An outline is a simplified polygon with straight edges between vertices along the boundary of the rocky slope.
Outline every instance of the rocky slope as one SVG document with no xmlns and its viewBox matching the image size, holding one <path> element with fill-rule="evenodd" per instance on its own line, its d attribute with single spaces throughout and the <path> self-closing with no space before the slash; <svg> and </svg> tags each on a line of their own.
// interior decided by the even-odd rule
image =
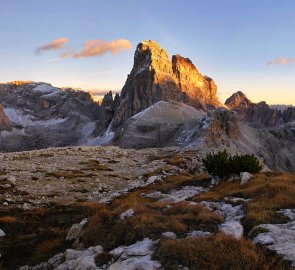
<svg viewBox="0 0 295 270">
<path fill-rule="evenodd" d="M 114 147 L 69 147 L 16 153 L 4 153 L 0 155 L 1 188 L 0 199 L 0 231 L 1 269 L 16 269 L 25 264 L 20 270 L 85 269 L 168 269 L 173 268 L 182 270 L 199 268 L 203 269 L 206 265 L 234 269 L 243 259 L 243 263 L 238 269 L 254 269 L 259 264 L 259 270 L 267 264 L 269 269 L 288 269 L 288 263 L 282 261 L 281 257 L 294 266 L 295 261 L 293 240 L 295 236 L 294 224 L 294 209 L 288 209 L 295 203 L 294 175 L 283 173 L 263 173 L 255 175 L 245 184 L 241 185 L 240 180 L 226 181 L 220 185 L 213 186 L 208 175 L 198 173 L 201 169 L 201 159 L 205 152 L 170 148 L 134 150 L 127 150 Z M 251 244 L 249 240 L 264 245 L 280 255 L 280 258 L 264 252 L 261 247 Z M 210 251 L 204 255 L 209 243 L 216 240 L 220 255 Z M 182 258 L 195 247 L 199 247 L 199 251 L 190 254 L 194 260 Z M 165 243 L 169 243 L 169 249 L 164 252 L 162 248 Z M 169 256 L 169 252 L 179 252 L 178 256 Z M 290 192 L 283 197 L 279 197 L 286 189 Z M 182 253 L 181 243 L 188 247 Z M 264 215 L 257 214 L 257 206 Z M 250 261 L 245 268 L 245 258 Z M 277 213 L 278 208 L 283 210 Z M 258 229 L 253 227 L 259 225 Z"/>
</svg>

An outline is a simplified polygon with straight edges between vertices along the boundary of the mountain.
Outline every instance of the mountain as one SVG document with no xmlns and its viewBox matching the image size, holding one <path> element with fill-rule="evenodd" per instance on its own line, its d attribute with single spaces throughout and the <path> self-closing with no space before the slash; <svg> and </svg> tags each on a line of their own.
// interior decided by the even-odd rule
<svg viewBox="0 0 295 270">
<path fill-rule="evenodd" d="M 111 91 L 105 95 L 100 105 L 94 101 L 89 93 L 72 89 L 60 89 L 47 83 L 27 82 L 14 82 L 0 85 L 0 122 L 0 150 L 10 152 L 61 146 L 94 145 L 115 145 L 125 148 L 177 147 L 181 149 L 193 149 L 204 157 L 207 153 L 225 149 L 232 153 L 247 153 L 254 154 L 265 161 L 270 168 L 295 172 L 295 161 L 292 157 L 295 150 L 295 108 L 291 107 L 281 110 L 274 108 L 263 102 L 255 103 L 248 99 L 246 95 L 240 91 L 229 97 L 224 105 L 219 102 L 217 96 L 217 87 L 213 79 L 201 74 L 190 59 L 175 55 L 170 59 L 166 51 L 155 42 L 148 40 L 138 44 L 134 56 L 134 63 L 120 94 L 113 95 Z"/>
<path fill-rule="evenodd" d="M 78 145 L 76 144 L 86 143 L 88 137 L 96 126 L 96 122 L 99 121 L 100 109 L 99 105 L 93 101 L 89 93 L 67 89 L 60 89 L 46 83 L 24 82 L 14 82 L 0 85 L 0 103 L 3 105 L 4 109 L 0 111 L 1 126 L 3 126 L 10 131 L 0 135 L 0 149 L 3 151 L 17 151 L 44 148 L 56 146 Z"/>
<path fill-rule="evenodd" d="M 171 61 L 166 51 L 153 41 L 148 40 L 139 43 L 135 51 L 133 67 L 122 90 L 120 97 L 120 105 L 114 115 L 112 125 L 115 129 L 127 119 L 141 111 L 160 101 L 170 101 L 183 102 L 196 108 L 206 110 L 207 107 L 213 108 L 219 106 L 220 104 L 216 95 L 217 87 L 212 79 L 201 74 L 188 58 L 184 58 L 179 55 L 174 55 Z"/>
<path fill-rule="evenodd" d="M 283 109 L 279 109 L 275 107 L 270 106 L 263 101 L 256 104 L 252 102 L 247 98 L 245 94 L 240 91 L 238 91 L 226 100 L 225 105 L 232 110 L 238 113 L 239 118 L 243 121 L 248 123 L 253 126 L 258 127 L 273 127 L 295 121 L 295 107 L 287 107 Z"/>
</svg>

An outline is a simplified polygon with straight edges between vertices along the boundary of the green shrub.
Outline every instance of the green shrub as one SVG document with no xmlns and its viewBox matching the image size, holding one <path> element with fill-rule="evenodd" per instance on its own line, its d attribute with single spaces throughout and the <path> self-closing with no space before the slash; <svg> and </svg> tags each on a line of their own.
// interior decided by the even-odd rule
<svg viewBox="0 0 295 270">
<path fill-rule="evenodd" d="M 231 156 L 229 157 L 229 161 L 230 169 L 231 173 L 239 174 L 241 172 L 258 173 L 261 169 L 262 168 L 259 163 L 258 159 L 253 155 L 250 155 L 247 154 L 243 155 L 239 155 Z"/>
<path fill-rule="evenodd" d="M 204 160 L 203 158 L 203 162 L 206 169 L 208 173 L 212 175 L 222 177 L 220 178 L 226 177 L 229 173 L 229 158 L 228 154 L 225 149 L 224 151 L 221 151 L 216 154 L 212 153 L 208 154 Z"/>
<path fill-rule="evenodd" d="M 231 174 L 238 174 L 241 172 L 258 173 L 261 169 L 258 159 L 253 155 L 247 155 L 249 154 L 230 156 L 225 149 L 224 151 L 217 152 L 216 154 L 212 153 L 208 154 L 204 160 L 203 158 L 203 163 L 208 173 L 212 175 L 221 177 L 222 178 L 226 177 Z"/>
</svg>

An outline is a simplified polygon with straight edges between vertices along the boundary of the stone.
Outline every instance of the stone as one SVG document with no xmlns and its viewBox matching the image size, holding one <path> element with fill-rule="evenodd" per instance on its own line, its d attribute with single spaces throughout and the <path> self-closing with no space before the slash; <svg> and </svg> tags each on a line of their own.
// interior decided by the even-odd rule
<svg viewBox="0 0 295 270">
<path fill-rule="evenodd" d="M 226 221 L 226 222 L 222 224 L 219 226 L 219 230 L 225 234 L 228 235 L 235 237 L 236 239 L 240 239 L 243 235 L 243 226 L 239 223 L 241 222 L 235 221 Z"/>
<path fill-rule="evenodd" d="M 168 193 L 162 193 L 158 191 L 157 191 L 147 194 L 144 195 L 145 197 L 155 199 L 161 201 L 170 202 L 168 201 L 175 202 L 175 203 L 184 201 L 194 196 L 203 192 L 207 191 L 208 189 L 202 187 L 190 186 L 185 186 L 178 190 L 174 189 L 172 190 Z"/>
<path fill-rule="evenodd" d="M 109 252 L 113 257 L 117 259 L 117 261 L 111 264 L 107 269 L 110 270 L 122 269 L 127 270 L 135 270 L 139 269 L 150 270 L 161 269 L 161 264 L 157 261 L 153 261 L 151 255 L 153 254 L 157 241 L 153 241 L 148 238 L 146 238 L 141 241 L 139 241 L 132 245 L 128 246 L 121 246 Z"/>
<path fill-rule="evenodd" d="M 246 172 L 242 172 L 240 173 L 240 177 L 241 181 L 240 184 L 243 185 L 247 184 L 248 182 L 253 176 L 251 173 Z"/>
<path fill-rule="evenodd" d="M 6 180 L 12 184 L 13 185 L 17 184 L 16 183 L 16 177 L 14 176 L 9 176 L 9 178 L 8 176 Z"/>
<path fill-rule="evenodd" d="M 129 209 L 125 211 L 126 212 L 121 213 L 120 218 L 121 220 L 131 217 L 135 214 L 135 211 L 133 209 Z"/>
<path fill-rule="evenodd" d="M 255 243 L 263 245 L 268 249 L 283 257 L 286 260 L 290 262 L 292 267 L 295 267 L 295 209 L 285 209 L 278 212 L 288 217 L 290 221 L 284 224 L 262 224 L 254 228 L 255 229 L 263 228 L 266 231 L 257 235 L 252 241 Z"/>
<path fill-rule="evenodd" d="M 1 229 L 0 230 L 0 237 L 4 237 L 6 235 L 4 231 Z"/>
<path fill-rule="evenodd" d="M 80 223 L 74 224 L 72 226 L 68 232 L 66 236 L 66 240 L 69 241 L 74 241 L 78 239 L 79 239 L 81 233 L 84 226 L 88 223 L 88 219 L 86 218 L 84 218 Z"/>
<path fill-rule="evenodd" d="M 151 176 L 147 179 L 146 184 L 150 184 L 160 181 L 162 181 L 162 176 L 160 175 L 154 175 L 156 176 Z"/>
<path fill-rule="evenodd" d="M 177 237 L 175 233 L 173 232 L 165 232 L 160 235 L 164 238 L 173 239 L 177 239 Z"/>
<path fill-rule="evenodd" d="M 162 269 L 162 264 L 161 266 L 160 262 L 152 260 L 151 255 L 145 255 L 147 256 L 134 257 L 128 258 L 125 260 L 119 261 L 112 264 L 106 269 L 109 270 L 116 270 L 120 269 L 129 270 L 151 270 Z"/>
<path fill-rule="evenodd" d="M 275 243 L 275 240 L 267 233 L 261 233 L 253 239 L 253 242 L 257 244 L 266 245 L 270 245 Z"/>
<path fill-rule="evenodd" d="M 212 235 L 213 234 L 209 232 L 199 231 L 193 231 L 189 233 L 188 233 L 186 238 L 196 238 L 203 237 L 207 237 Z"/>
</svg>

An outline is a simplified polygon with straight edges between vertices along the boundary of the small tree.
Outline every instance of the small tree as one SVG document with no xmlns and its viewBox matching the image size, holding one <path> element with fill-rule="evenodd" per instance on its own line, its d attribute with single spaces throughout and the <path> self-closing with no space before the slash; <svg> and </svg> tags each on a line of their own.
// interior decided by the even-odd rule
<svg viewBox="0 0 295 270">
<path fill-rule="evenodd" d="M 222 178 L 226 177 L 231 174 L 235 173 L 236 174 L 240 174 L 241 172 L 258 173 L 262 168 L 259 163 L 258 159 L 253 155 L 247 155 L 249 154 L 242 155 L 238 155 L 230 156 L 225 150 L 219 152 L 215 154 L 208 154 L 205 159 L 203 159 L 204 166 L 209 174 L 221 177 Z"/>
<path fill-rule="evenodd" d="M 244 155 L 240 155 L 230 156 L 229 158 L 229 162 L 231 169 L 231 173 L 240 174 L 240 172 L 259 173 L 262 168 L 263 167 L 259 164 L 259 160 L 253 155 L 250 155 L 246 154 Z"/>
<path fill-rule="evenodd" d="M 221 178 L 226 177 L 229 173 L 228 154 L 225 149 L 224 151 L 221 151 L 216 154 L 212 153 L 208 154 L 205 159 L 202 160 L 206 169 L 209 174 L 221 177 Z"/>
</svg>

